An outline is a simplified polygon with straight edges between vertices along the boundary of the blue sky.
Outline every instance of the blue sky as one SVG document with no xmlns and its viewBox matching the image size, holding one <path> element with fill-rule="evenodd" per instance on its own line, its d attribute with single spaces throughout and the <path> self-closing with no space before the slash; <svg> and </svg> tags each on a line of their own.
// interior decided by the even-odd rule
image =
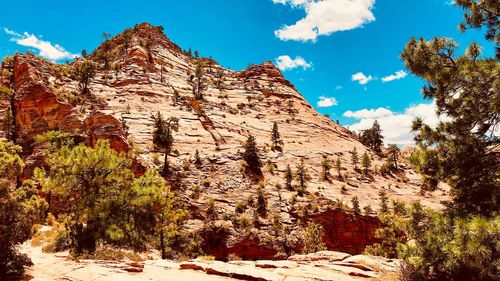
<svg viewBox="0 0 500 281">
<path fill-rule="evenodd" d="M 164 26 L 166 35 L 183 48 L 197 50 L 204 56 L 212 56 L 223 66 L 238 70 L 246 67 L 250 64 L 269 60 L 280 64 L 284 74 L 313 106 L 323 113 L 354 129 L 363 129 L 378 118 L 385 132 L 387 141 L 403 144 L 411 142 L 408 126 L 414 117 L 421 116 L 430 123 L 437 122 L 432 103 L 422 99 L 420 92 L 423 82 L 407 71 L 398 56 L 411 36 L 426 37 L 443 36 L 452 38 L 460 44 L 460 52 L 474 39 L 484 46 L 486 55 L 494 54 L 491 45 L 485 42 L 480 31 L 469 31 L 464 34 L 459 33 L 456 27 L 462 19 L 463 12 L 460 8 L 450 5 L 448 0 L 261 0 L 194 0 L 172 1 L 167 0 L 119 1 L 61 1 L 3 0 L 0 4 L 0 10 L 4 11 L 0 20 L 0 57 L 30 48 L 34 52 L 55 60 L 64 61 L 64 57 L 79 53 L 83 49 L 90 51 L 96 48 L 102 40 L 102 32 L 115 34 L 138 23 L 145 22 Z"/>
</svg>

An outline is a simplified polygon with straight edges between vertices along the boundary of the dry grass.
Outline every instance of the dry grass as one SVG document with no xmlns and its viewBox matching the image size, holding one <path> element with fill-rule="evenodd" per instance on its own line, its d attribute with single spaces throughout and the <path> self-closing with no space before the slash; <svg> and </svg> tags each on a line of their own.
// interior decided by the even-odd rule
<svg viewBox="0 0 500 281">
<path fill-rule="evenodd" d="M 401 279 L 398 273 L 392 272 L 383 272 L 385 273 L 381 273 L 374 281 L 400 281 Z"/>
</svg>

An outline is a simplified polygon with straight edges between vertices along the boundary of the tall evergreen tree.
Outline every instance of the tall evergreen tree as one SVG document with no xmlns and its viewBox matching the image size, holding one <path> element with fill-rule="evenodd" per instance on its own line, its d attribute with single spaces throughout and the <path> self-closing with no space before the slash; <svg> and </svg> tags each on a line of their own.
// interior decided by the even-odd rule
<svg viewBox="0 0 500 281">
<path fill-rule="evenodd" d="M 452 207 L 459 213 L 490 215 L 499 209 L 498 201 L 500 197 L 500 153 L 498 149 L 500 142 L 497 131 L 500 123 L 500 64 L 498 59 L 481 57 L 481 47 L 473 42 L 462 56 L 455 56 L 457 44 L 450 39 L 437 37 L 429 41 L 411 38 L 401 56 L 410 71 L 427 81 L 427 85 L 423 89 L 424 99 L 435 99 L 438 113 L 448 117 L 445 122 L 441 122 L 434 130 L 420 119 L 415 120 L 412 128 L 416 135 L 415 139 L 422 149 L 423 157 L 433 159 L 431 173 L 427 174 L 435 185 L 441 180 L 450 184 L 453 201 Z M 476 20 L 485 25 L 498 26 L 498 2 L 494 8 L 489 1 L 458 1 L 459 6 L 467 7 L 466 22 L 471 22 L 471 26 L 476 26 Z M 495 18 L 480 19 L 485 15 L 476 9 L 491 11 L 497 11 Z M 486 35 L 492 39 L 499 37 Z M 496 46 L 500 43 L 495 41 Z"/>
<path fill-rule="evenodd" d="M 165 154 L 164 161 L 163 171 L 163 175 L 166 176 L 170 173 L 169 167 L 168 156 L 172 150 L 173 145 L 174 141 L 173 136 L 173 131 L 178 131 L 179 126 L 177 117 L 172 117 L 165 119 L 162 114 L 158 111 L 156 115 L 152 114 L 151 117 L 153 121 L 154 128 L 153 133 L 153 143 L 157 146 L 164 149 Z"/>
<path fill-rule="evenodd" d="M 247 164 L 248 169 L 254 174 L 257 175 L 261 175 L 262 173 L 261 169 L 262 167 L 262 163 L 260 159 L 259 152 L 256 142 L 255 138 L 251 134 L 247 139 L 246 144 L 245 142 L 244 148 L 245 150 L 243 154 L 243 158 Z"/>
</svg>

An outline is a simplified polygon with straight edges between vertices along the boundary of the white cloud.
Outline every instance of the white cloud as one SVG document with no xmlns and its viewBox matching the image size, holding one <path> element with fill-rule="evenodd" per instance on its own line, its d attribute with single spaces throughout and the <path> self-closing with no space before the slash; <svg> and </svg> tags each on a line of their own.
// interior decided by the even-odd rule
<svg viewBox="0 0 500 281">
<path fill-rule="evenodd" d="M 371 81 L 375 79 L 370 75 L 367 76 L 361 72 L 360 72 L 353 74 L 351 77 L 352 81 L 357 81 L 359 84 L 364 85 Z"/>
<path fill-rule="evenodd" d="M 366 23 L 372 22 L 376 19 L 371 11 L 376 0 L 271 0 L 276 4 L 288 4 L 295 8 L 305 9 L 306 16 L 295 23 L 291 25 L 286 25 L 280 29 L 275 31 L 275 35 L 280 39 L 285 41 L 289 40 L 300 41 L 316 41 L 318 36 L 329 35 L 335 32 L 349 30 L 357 28 Z"/>
<path fill-rule="evenodd" d="M 299 56 L 298 56 L 294 59 L 287 55 L 283 55 L 276 58 L 275 62 L 278 68 L 283 71 L 289 70 L 302 67 L 301 68 L 305 70 L 311 67 L 312 67 L 312 63 L 308 62 L 303 58 Z"/>
<path fill-rule="evenodd" d="M 345 112 L 344 116 L 358 119 L 358 122 L 349 126 L 350 129 L 354 131 L 359 131 L 370 128 L 375 120 L 378 121 L 382 129 L 385 143 L 408 144 L 413 143 L 413 135 L 411 132 L 411 126 L 413 121 L 418 117 L 422 119 L 424 123 L 434 128 L 441 121 L 450 120 L 446 117 L 437 115 L 436 110 L 437 108 L 435 102 L 428 104 L 422 104 L 412 105 L 408 107 L 401 113 L 391 111 L 384 108 L 372 109 L 365 109 L 353 112 L 349 111 Z"/>
<path fill-rule="evenodd" d="M 335 97 L 330 97 L 320 96 L 318 101 L 317 104 L 318 107 L 331 107 L 337 105 L 338 103 Z"/>
<path fill-rule="evenodd" d="M 4 28 L 5 33 L 12 36 L 11 41 L 16 43 L 22 46 L 29 47 L 39 50 L 39 55 L 53 61 L 56 61 L 64 59 L 72 59 L 79 56 L 78 54 L 73 54 L 67 51 L 61 46 L 57 44 L 53 44 L 49 41 L 45 41 L 32 34 L 25 32 L 22 35 L 14 31 Z"/>
<path fill-rule="evenodd" d="M 335 88 L 336 91 L 342 90 L 343 88 L 343 86 L 339 85 L 338 84 Z"/>
<path fill-rule="evenodd" d="M 353 118 L 359 119 L 374 118 L 378 118 L 390 115 L 393 113 L 389 110 L 385 108 L 379 108 L 377 109 L 369 109 L 371 110 L 365 109 L 359 110 L 354 112 L 349 110 L 344 113 L 343 116 Z"/>
<path fill-rule="evenodd" d="M 407 74 L 405 71 L 401 70 L 393 74 L 388 76 L 383 77 L 382 80 L 384 82 L 389 82 L 395 80 L 403 79 L 404 78 L 408 75 Z"/>
</svg>

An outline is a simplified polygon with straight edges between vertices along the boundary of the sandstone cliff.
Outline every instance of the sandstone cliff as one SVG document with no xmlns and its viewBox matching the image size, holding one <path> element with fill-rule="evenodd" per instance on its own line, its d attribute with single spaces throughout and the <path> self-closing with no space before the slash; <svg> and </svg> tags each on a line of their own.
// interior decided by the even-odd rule
<svg viewBox="0 0 500 281">
<path fill-rule="evenodd" d="M 204 74 L 200 80 L 195 76 L 197 61 L 165 36 L 162 28 L 143 23 L 119 34 L 102 45 L 86 58 L 99 64 L 97 74 L 90 84 L 91 96 L 84 100 L 78 99 L 78 83 L 69 74 L 70 65 L 58 65 L 28 54 L 6 59 L 2 65 L 2 72 L 12 74 L 0 82 L 14 91 L 13 102 L 0 102 L 0 117 L 4 116 L 8 106 L 12 104 L 17 130 L 16 142 L 22 145 L 28 166 L 25 173 L 26 179 L 35 166 L 43 164 L 40 151 L 34 144 L 34 136 L 52 129 L 67 132 L 91 146 L 99 139 L 109 139 L 112 147 L 118 151 L 131 152 L 135 159 L 133 170 L 140 175 L 146 167 L 161 167 L 162 152 L 155 149 L 152 143 L 152 127 L 151 114 L 159 111 L 165 115 L 179 118 L 180 130 L 174 134 L 175 146 L 170 160 L 175 172 L 169 179 L 177 192 L 190 201 L 192 214 L 188 227 L 193 230 L 201 228 L 207 219 L 206 208 L 211 200 L 215 201 L 216 224 L 227 225 L 229 233 L 222 246 L 204 248 L 208 253 L 220 257 L 234 253 L 245 258 L 275 258 L 278 252 L 273 245 L 271 214 L 277 214 L 282 224 L 289 227 L 291 239 L 310 219 L 324 225 L 326 233 L 323 239 L 329 249 L 360 253 L 366 245 L 376 242 L 374 231 L 381 223 L 371 215 L 353 215 L 347 210 L 353 196 L 358 196 L 362 207 L 368 206 L 377 211 L 377 193 L 384 188 L 389 198 L 407 201 L 422 199 L 423 203 L 435 208 L 440 208 L 439 201 L 447 198 L 444 188 L 428 194 L 423 198 L 419 195 L 420 187 L 419 176 L 403 163 L 402 169 L 397 175 L 383 176 L 372 171 L 367 177 L 352 167 L 350 151 L 355 147 L 360 155 L 367 151 L 372 158 L 374 167 L 380 167 L 384 160 L 361 144 L 350 131 L 317 112 L 271 62 L 251 66 L 241 71 L 230 70 L 207 58 L 200 59 Z M 248 233 L 235 226 L 239 215 L 234 213 L 236 205 L 254 195 L 259 185 L 264 187 L 268 200 L 268 216 L 260 219 L 260 226 Z M 264 167 L 264 177 L 257 181 L 241 172 L 243 144 L 250 134 L 256 137 Z M 283 176 L 287 163 L 294 169 L 302 158 L 313 179 L 307 184 L 307 194 L 301 197 L 283 187 Z M 340 156 L 342 163 L 342 178 L 332 169 L 331 181 L 321 181 L 321 162 L 325 156 L 333 160 Z M 283 145 L 282 151 L 272 151 L 270 135 L 273 122 L 277 122 Z M 202 84 L 203 100 L 196 100 L 192 94 Z M 193 156 L 198 149 L 202 162 L 201 166 L 193 164 Z M 107 69 L 102 59 L 103 52 L 109 59 Z M 251 218 L 252 212 L 250 207 L 246 212 Z M 81 63 L 81 58 L 72 64 Z"/>
</svg>

